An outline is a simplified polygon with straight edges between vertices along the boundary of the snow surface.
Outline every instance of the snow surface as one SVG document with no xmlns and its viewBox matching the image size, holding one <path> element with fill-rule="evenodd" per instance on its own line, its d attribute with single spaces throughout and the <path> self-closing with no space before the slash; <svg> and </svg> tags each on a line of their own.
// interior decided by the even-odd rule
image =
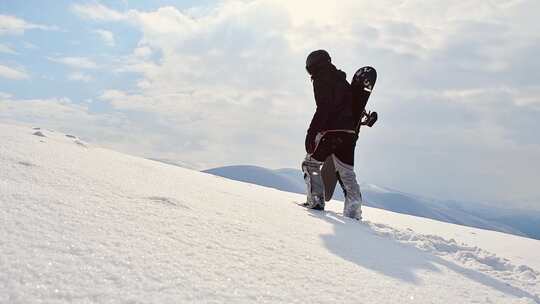
<svg viewBox="0 0 540 304">
<path fill-rule="evenodd" d="M 500 233 L 461 226 L 365 207 L 364 212 L 365 222 L 359 222 L 340 216 L 341 202 L 331 201 L 326 212 L 309 211 L 295 204 L 304 200 L 303 196 L 223 178 L 91 146 L 75 137 L 47 130 L 0 124 L 0 303 L 254 303 L 540 303 L 540 241 Z"/>
<path fill-rule="evenodd" d="M 509 233 L 521 236 L 530 236 L 540 240 L 539 234 L 535 233 L 534 224 L 540 225 L 540 220 L 535 222 L 535 215 L 529 211 L 526 216 L 520 216 L 513 211 L 494 208 L 476 207 L 472 204 L 467 204 L 465 208 L 459 203 L 431 199 L 367 183 L 361 183 L 360 187 L 364 201 L 364 205 L 410 215 L 419 216 L 449 223 Z M 215 168 L 203 171 L 209 173 L 238 181 L 242 181 L 290 192 L 305 194 L 306 188 L 302 172 L 297 169 L 284 169 L 272 170 L 257 166 L 243 165 L 236 165 Z M 335 200 L 344 201 L 344 196 L 341 187 L 337 186 L 334 195 Z M 497 214 L 505 218 L 497 221 Z M 521 227 L 527 228 L 523 231 L 519 230 Z M 533 226 L 527 229 L 529 225 Z"/>
</svg>

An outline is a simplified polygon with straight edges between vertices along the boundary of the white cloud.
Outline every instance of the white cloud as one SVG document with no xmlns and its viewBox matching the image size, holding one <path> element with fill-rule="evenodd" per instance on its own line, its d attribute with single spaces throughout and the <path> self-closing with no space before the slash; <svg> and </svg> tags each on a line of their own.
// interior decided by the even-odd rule
<svg viewBox="0 0 540 304">
<path fill-rule="evenodd" d="M 152 49 L 146 46 L 142 46 L 140 47 L 136 47 L 138 48 L 134 49 L 133 54 L 135 57 L 138 57 L 142 59 L 145 59 L 152 55 Z"/>
<path fill-rule="evenodd" d="M 0 53 L 14 54 L 18 54 L 17 53 L 14 49 L 9 46 L 4 44 L 0 44 Z"/>
<path fill-rule="evenodd" d="M 109 46 L 115 46 L 115 40 L 113 32 L 105 30 L 100 29 L 98 30 L 94 30 L 93 32 L 100 36 L 101 39 Z"/>
<path fill-rule="evenodd" d="M 31 23 L 19 18 L 15 17 L 16 16 L 2 15 L 0 13 L 0 35 L 6 35 L 8 34 L 12 35 L 16 35 L 23 34 L 27 30 L 37 29 L 42 30 L 57 30 L 58 28 L 54 26 L 50 26 L 35 24 Z"/>
<path fill-rule="evenodd" d="M 99 140 L 100 145 L 117 150 L 134 153 L 137 151 L 139 155 L 144 155 L 155 142 L 149 142 L 148 147 L 143 143 L 135 144 L 140 134 L 144 134 L 146 125 L 142 122 L 134 122 L 130 120 L 122 113 L 117 112 L 105 113 L 96 113 L 90 110 L 90 103 L 77 103 L 65 97 L 61 97 L 42 99 L 17 99 L 7 94 L 0 95 L 0 121 L 6 123 L 21 124 L 28 124 L 76 135 L 86 141 L 91 142 Z"/>
<path fill-rule="evenodd" d="M 74 81 L 89 82 L 93 81 L 93 77 L 87 74 L 80 72 L 74 72 L 76 73 L 71 73 L 68 75 L 68 79 Z"/>
<path fill-rule="evenodd" d="M 84 57 L 49 57 L 48 59 L 54 62 L 62 63 L 63 64 L 69 66 L 73 68 L 88 69 L 96 69 L 99 67 L 98 66 L 95 62 L 88 58 Z"/>
<path fill-rule="evenodd" d="M 500 101 L 502 96 L 507 102 L 512 102 L 514 106 L 533 106 L 540 107 L 540 85 L 535 86 L 524 86 L 519 88 L 505 87 L 504 86 L 468 89 L 432 91 L 430 95 L 438 99 L 444 99 L 450 102 L 457 102 L 480 105 L 481 104 L 485 104 L 496 103 Z"/>
<path fill-rule="evenodd" d="M 27 49 L 37 49 L 39 48 L 35 45 L 31 43 L 25 41 L 24 43 L 23 41 L 23 47 Z"/>
<path fill-rule="evenodd" d="M 15 80 L 21 80 L 28 79 L 31 77 L 24 71 L 19 69 L 15 69 L 4 65 L 0 65 L 0 77 Z"/>
<path fill-rule="evenodd" d="M 102 21 L 115 21 L 124 20 L 127 18 L 125 14 L 118 12 L 103 5 L 98 3 L 91 4 L 75 4 L 71 6 L 72 11 L 81 17 L 93 20 Z"/>
<path fill-rule="evenodd" d="M 9 99 L 13 96 L 12 95 L 4 92 L 0 92 L 0 99 Z"/>
<path fill-rule="evenodd" d="M 104 92 L 101 99 L 121 111 L 133 111 L 151 116 L 154 121 L 154 154 L 217 166 L 229 163 L 253 163 L 269 167 L 296 166 L 303 153 L 303 136 L 314 109 L 311 84 L 303 68 L 305 57 L 312 49 L 325 48 L 329 50 L 337 66 L 351 73 L 361 65 L 374 65 L 379 72 L 379 81 L 369 106 L 381 112 L 381 119 L 376 128 L 363 132 L 359 145 L 358 156 L 362 178 L 411 191 L 456 198 L 462 197 L 500 199 L 521 193 L 532 194 L 537 187 L 531 183 L 540 165 L 536 154 L 540 143 L 532 132 L 540 127 L 533 115 L 538 115 L 538 84 L 540 64 L 535 58 L 540 50 L 540 35 L 534 26 L 538 22 L 534 11 L 540 9 L 540 3 L 529 0 L 497 3 L 476 1 L 379 1 L 368 6 L 358 1 L 346 0 L 338 2 L 314 1 L 257 0 L 253 1 L 225 1 L 205 10 L 180 10 L 173 7 L 163 7 L 150 11 L 115 11 L 101 5 L 85 6 L 85 10 L 75 9 L 80 15 L 95 20 L 128 22 L 143 34 L 133 53 L 116 71 L 133 72 L 140 75 L 137 89 L 128 92 L 119 88 Z M 533 158 L 532 164 L 525 165 L 525 157 Z M 450 165 L 441 169 L 441 162 Z"/>
<path fill-rule="evenodd" d="M 33 123 L 42 123 L 46 122 L 54 124 L 63 121 L 68 120 L 76 125 L 85 121 L 93 120 L 88 112 L 88 108 L 84 105 L 75 104 L 68 98 L 63 97 L 59 98 L 41 99 L 14 99 L 11 95 L 0 96 L 0 119 L 4 121 L 15 121 Z"/>
</svg>

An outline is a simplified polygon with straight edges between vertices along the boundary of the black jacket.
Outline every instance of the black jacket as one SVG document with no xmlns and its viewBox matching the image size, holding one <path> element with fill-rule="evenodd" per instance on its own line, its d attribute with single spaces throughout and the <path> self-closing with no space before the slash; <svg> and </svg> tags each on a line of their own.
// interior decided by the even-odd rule
<svg viewBox="0 0 540 304">
<path fill-rule="evenodd" d="M 337 69 L 330 63 L 317 71 L 312 76 L 312 80 L 316 105 L 317 107 L 307 132 L 306 141 L 306 149 L 308 153 L 312 152 L 316 135 L 320 132 L 330 130 L 355 130 L 355 125 L 352 110 L 352 94 L 350 85 L 346 79 L 346 74 L 342 71 Z"/>
</svg>

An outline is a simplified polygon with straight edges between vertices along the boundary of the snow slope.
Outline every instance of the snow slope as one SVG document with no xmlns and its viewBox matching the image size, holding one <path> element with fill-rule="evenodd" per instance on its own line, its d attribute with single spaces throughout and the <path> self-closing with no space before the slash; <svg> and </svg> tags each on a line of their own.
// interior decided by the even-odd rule
<svg viewBox="0 0 540 304">
<path fill-rule="evenodd" d="M 367 222 L 360 223 L 340 216 L 340 202 L 331 202 L 327 212 L 308 211 L 294 203 L 303 201 L 304 196 L 236 181 L 90 146 L 75 137 L 52 131 L 0 124 L 0 299 L 0 303 L 187 303 L 487 303 L 540 303 L 539 241 L 369 208 L 363 209 Z"/>
<path fill-rule="evenodd" d="M 391 211 L 438 220 L 450 223 L 503 232 L 524 236 L 529 236 L 539 238 L 537 234 L 527 234 L 514 227 L 520 227 L 529 220 L 532 224 L 536 223 L 530 213 L 524 219 L 520 218 L 514 219 L 518 216 L 506 210 L 499 213 L 507 217 L 507 221 L 497 220 L 495 216 L 487 217 L 497 209 L 492 207 L 488 211 L 473 212 L 476 208 L 467 203 L 468 208 L 464 209 L 456 203 L 451 203 L 427 198 L 363 182 L 360 187 L 365 205 Z M 303 180 L 303 173 L 296 169 L 284 169 L 272 170 L 256 166 L 236 165 L 215 168 L 203 171 L 204 172 L 240 181 L 248 182 L 285 191 L 299 193 L 305 193 L 306 186 Z M 333 195 L 336 200 L 344 201 L 344 195 L 339 185 Z M 533 232 L 537 229 L 527 229 Z"/>
</svg>

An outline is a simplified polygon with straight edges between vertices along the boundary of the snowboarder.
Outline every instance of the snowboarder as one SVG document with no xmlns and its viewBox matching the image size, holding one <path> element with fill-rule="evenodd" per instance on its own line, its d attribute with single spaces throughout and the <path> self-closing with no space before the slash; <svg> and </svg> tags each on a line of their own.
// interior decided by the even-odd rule
<svg viewBox="0 0 540 304">
<path fill-rule="evenodd" d="M 361 209 L 362 197 L 353 168 L 355 147 L 358 136 L 355 131 L 356 123 L 353 117 L 352 94 L 350 85 L 346 79 L 346 75 L 343 71 L 339 70 L 332 64 L 330 55 L 324 50 L 317 50 L 310 53 L 306 61 L 306 69 L 311 77 L 316 105 L 316 110 L 308 129 L 305 141 L 305 147 L 307 154 L 302 164 L 302 169 L 307 187 L 307 199 L 305 206 L 313 209 L 324 210 L 325 204 L 323 182 L 321 178 L 321 167 L 329 155 L 333 158 L 339 181 L 345 195 L 343 215 L 352 218 L 361 220 Z"/>
</svg>

